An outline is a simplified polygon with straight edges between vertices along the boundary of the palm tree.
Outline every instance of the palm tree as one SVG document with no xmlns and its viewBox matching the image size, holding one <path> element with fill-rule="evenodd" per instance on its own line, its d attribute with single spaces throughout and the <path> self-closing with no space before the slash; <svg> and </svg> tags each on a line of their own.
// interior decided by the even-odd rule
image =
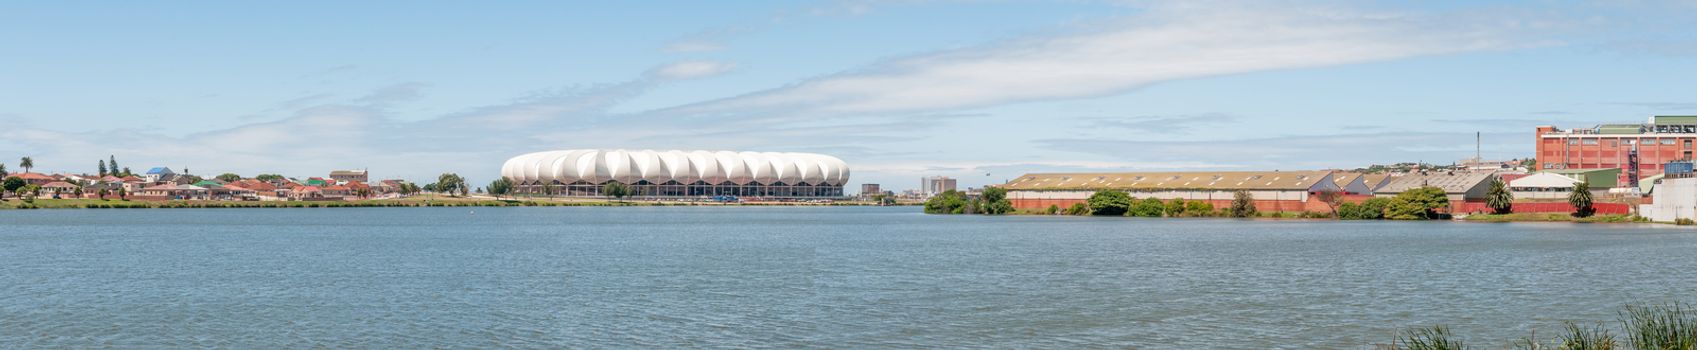
<svg viewBox="0 0 1697 350">
<path fill-rule="evenodd" d="M 1583 181 L 1575 184 L 1568 198 L 1569 203 L 1574 207 L 1575 211 L 1573 214 L 1576 217 L 1586 217 L 1590 216 L 1594 213 L 1593 200 L 1588 183 Z"/>
<path fill-rule="evenodd" d="M 25 172 L 28 173 L 34 166 L 32 158 L 27 156 L 21 158 L 19 166 L 25 169 Z"/>
<path fill-rule="evenodd" d="M 1506 185 L 1501 178 L 1497 178 L 1492 183 L 1487 195 L 1487 204 L 1497 214 L 1507 214 L 1512 212 L 1512 207 L 1513 197 L 1511 192 L 1506 189 Z"/>
</svg>

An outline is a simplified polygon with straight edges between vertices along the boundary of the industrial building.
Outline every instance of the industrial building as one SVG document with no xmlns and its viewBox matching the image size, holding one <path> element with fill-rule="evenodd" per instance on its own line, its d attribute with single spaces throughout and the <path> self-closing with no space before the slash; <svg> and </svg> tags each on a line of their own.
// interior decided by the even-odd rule
<svg viewBox="0 0 1697 350">
<path fill-rule="evenodd" d="M 1393 177 L 1388 184 L 1374 191 L 1375 196 L 1385 198 L 1393 197 L 1406 191 L 1423 187 L 1435 187 L 1443 190 L 1453 206 L 1462 202 L 1483 202 L 1486 198 L 1491 182 L 1497 178 L 1495 172 L 1483 171 L 1445 171 L 1443 172 L 1414 173 L 1398 177 Z"/>
<path fill-rule="evenodd" d="M 615 183 L 627 186 L 631 197 L 706 197 L 725 196 L 771 198 L 834 198 L 843 196 L 843 187 L 851 173 L 842 160 L 827 155 L 800 153 L 611 149 L 607 150 L 567 150 L 530 153 L 509 159 L 502 167 L 502 176 L 513 182 L 518 193 L 600 197 L 606 184 Z"/>
<path fill-rule="evenodd" d="M 1618 176 L 1617 184 L 1632 185 L 1635 180 L 1664 173 L 1663 164 L 1676 160 L 1693 159 L 1693 142 L 1697 140 L 1697 116 L 1655 116 L 1641 124 L 1605 124 L 1586 129 L 1559 129 L 1554 126 L 1539 126 L 1536 130 L 1536 170 L 1589 169 L 1624 169 Z"/>
<path fill-rule="evenodd" d="M 1258 210 L 1267 211 L 1299 211 L 1330 212 L 1330 206 L 1314 199 L 1312 194 L 1324 191 L 1342 191 L 1335 182 L 1331 171 L 1268 171 L 1264 172 L 1158 172 L 1025 174 L 1001 186 L 1008 190 L 1008 198 L 1016 209 L 1042 209 L 1052 205 L 1064 208 L 1077 203 L 1083 203 L 1098 190 L 1122 190 L 1137 198 L 1155 198 L 1163 200 L 1182 199 L 1189 201 L 1207 201 L 1218 207 L 1228 207 L 1237 191 L 1246 191 L 1251 195 Z"/>
</svg>

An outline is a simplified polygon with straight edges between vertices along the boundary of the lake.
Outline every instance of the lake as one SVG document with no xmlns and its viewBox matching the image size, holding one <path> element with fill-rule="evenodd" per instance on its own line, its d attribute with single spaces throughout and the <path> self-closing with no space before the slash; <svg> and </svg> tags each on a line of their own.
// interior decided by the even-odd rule
<svg viewBox="0 0 1697 350">
<path fill-rule="evenodd" d="M 1499 348 L 1537 328 L 1540 338 L 1552 336 L 1562 320 L 1613 322 L 1622 303 L 1696 301 L 1697 231 L 1675 226 L 1416 222 L 1254 221 L 1223 219 L 931 216 L 914 207 L 717 207 L 392 208 L 73 210 L 0 211 L 0 347 L 7 348 L 304 348 L 583 348 L 1136 348 L 1161 349 L 1364 348 L 1387 341 L 1398 327 L 1443 323 L 1478 347 Z"/>
</svg>

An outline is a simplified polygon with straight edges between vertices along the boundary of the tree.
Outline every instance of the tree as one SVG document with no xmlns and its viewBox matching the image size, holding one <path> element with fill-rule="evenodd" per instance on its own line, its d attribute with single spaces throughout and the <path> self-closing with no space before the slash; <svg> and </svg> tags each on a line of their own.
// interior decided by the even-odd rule
<svg viewBox="0 0 1697 350">
<path fill-rule="evenodd" d="M 1161 217 L 1165 211 L 1165 207 L 1162 201 L 1153 197 L 1140 200 L 1134 201 L 1126 214 L 1127 216 L 1146 217 Z"/>
<path fill-rule="evenodd" d="M 602 188 L 603 195 L 605 195 L 616 200 L 620 200 L 629 195 L 629 188 L 623 184 L 616 182 L 610 182 Z"/>
<path fill-rule="evenodd" d="M 1186 202 L 1181 198 L 1175 198 L 1175 199 L 1168 201 L 1164 204 L 1164 214 L 1169 217 L 1179 217 L 1183 216 L 1186 208 Z"/>
<path fill-rule="evenodd" d="M 1384 218 L 1395 220 L 1415 220 L 1438 219 L 1443 217 L 1436 210 L 1449 207 L 1448 196 L 1441 188 L 1426 186 L 1405 191 L 1392 198 L 1385 212 Z"/>
<path fill-rule="evenodd" d="M 109 155 L 109 159 L 106 164 L 112 174 L 113 173 L 115 176 L 119 171 L 119 165 L 114 156 Z M 126 177 L 130 175 L 130 174 L 127 168 L 124 168 L 122 175 L 118 175 L 116 176 L 122 177 Z"/>
<path fill-rule="evenodd" d="M 282 175 L 276 174 L 260 174 L 254 177 L 256 180 L 268 182 L 273 182 L 283 180 L 286 178 Z"/>
<path fill-rule="evenodd" d="M 486 187 L 489 194 L 495 196 L 498 200 L 502 194 L 503 195 L 510 193 L 513 187 L 513 183 L 505 177 L 501 177 L 493 181 Z"/>
<path fill-rule="evenodd" d="M 2 179 L 8 177 L 9 175 L 4 164 L 0 164 L 0 179 Z"/>
<path fill-rule="evenodd" d="M 932 214 L 960 214 L 965 213 L 968 202 L 964 193 L 956 190 L 948 190 L 933 196 L 926 201 L 923 209 L 925 213 Z"/>
<path fill-rule="evenodd" d="M 99 160 L 98 170 L 98 174 L 103 177 L 108 175 L 108 172 L 105 160 Z"/>
<path fill-rule="evenodd" d="M 1122 216 L 1130 209 L 1133 200 L 1127 192 L 1115 190 L 1099 190 L 1090 196 L 1086 201 L 1092 215 L 1115 216 Z"/>
<path fill-rule="evenodd" d="M 1249 192 L 1242 190 L 1234 191 L 1233 200 L 1230 209 L 1230 215 L 1233 217 L 1250 217 L 1256 215 L 1257 211 L 1253 202 L 1253 197 Z"/>
<path fill-rule="evenodd" d="M 19 166 L 24 169 L 26 173 L 30 172 L 34 165 L 32 157 L 26 157 L 22 157 L 20 161 Z"/>
<path fill-rule="evenodd" d="M 445 193 L 452 196 L 456 190 L 461 190 L 464 186 L 464 180 L 459 175 L 452 173 L 442 173 L 439 177 L 435 185 L 435 191 Z"/>
<path fill-rule="evenodd" d="M 100 200 L 104 200 L 106 196 L 110 194 L 109 190 L 103 187 L 98 190 L 97 195 Z"/>
<path fill-rule="evenodd" d="M 1512 212 L 1513 197 L 1511 192 L 1507 190 L 1506 185 L 1500 177 L 1493 180 L 1487 195 L 1487 205 L 1492 209 L 1495 214 L 1508 214 Z"/>
<path fill-rule="evenodd" d="M 1595 210 L 1592 195 L 1589 189 L 1589 184 L 1586 182 L 1579 182 L 1574 185 L 1573 189 L 1568 197 L 1568 201 L 1575 209 L 1573 216 L 1578 217 L 1588 217 L 1594 214 Z"/>
<path fill-rule="evenodd" d="M 1326 189 L 1314 193 L 1315 199 L 1327 205 L 1331 210 L 1334 217 L 1339 216 L 1339 207 L 1343 200 L 1345 194 L 1341 191 L 1336 189 Z"/>
<path fill-rule="evenodd" d="M 120 177 L 128 177 L 133 175 L 133 174 L 130 169 L 131 168 L 125 167 L 122 170 L 122 176 Z"/>
<path fill-rule="evenodd" d="M 22 187 L 16 192 L 22 197 L 24 201 L 28 202 L 32 202 L 38 195 L 39 197 L 40 187 L 37 185 L 30 184 Z"/>
<path fill-rule="evenodd" d="M 1007 190 L 1000 187 L 986 187 L 982 195 L 984 203 L 982 209 L 983 214 L 994 215 L 1001 215 L 1014 211 L 1010 201 L 1006 198 Z"/>
<path fill-rule="evenodd" d="M 226 183 L 239 181 L 243 178 L 240 175 L 232 173 L 224 173 L 214 177 L 217 179 Z"/>
<path fill-rule="evenodd" d="M 16 192 L 28 184 L 20 178 L 15 176 L 7 177 L 2 181 L 0 181 L 0 188 L 4 188 L 4 191 L 0 191 L 0 198 L 4 198 L 4 193 L 9 192 L 18 193 Z"/>
<path fill-rule="evenodd" d="M 1351 203 L 1344 203 L 1339 206 L 1338 213 L 1339 218 L 1345 220 L 1374 220 L 1383 219 L 1385 211 L 1391 201 L 1386 198 L 1371 198 L 1359 204 Z"/>
<path fill-rule="evenodd" d="M 552 181 L 544 183 L 541 187 L 542 194 L 546 195 L 551 200 L 556 191 L 556 187 Z"/>
</svg>

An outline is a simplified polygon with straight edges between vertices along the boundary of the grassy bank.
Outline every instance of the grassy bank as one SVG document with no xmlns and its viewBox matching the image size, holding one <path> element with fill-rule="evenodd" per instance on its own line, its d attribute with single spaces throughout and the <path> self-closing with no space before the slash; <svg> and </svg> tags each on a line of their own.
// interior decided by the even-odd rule
<svg viewBox="0 0 1697 350">
<path fill-rule="evenodd" d="M 113 199 L 39 199 L 29 202 L 15 198 L 9 198 L 0 202 L 0 210 L 7 209 L 159 209 L 182 208 L 331 208 L 354 207 L 591 207 L 658 206 L 863 206 L 872 204 L 856 202 L 822 203 L 709 203 L 642 201 L 587 200 L 582 199 L 560 200 L 526 199 L 522 200 L 437 197 L 413 197 L 401 199 L 344 201 L 131 201 Z"/>
<path fill-rule="evenodd" d="M 1569 222 L 1592 223 L 1649 223 L 1647 219 L 1631 215 L 1621 214 L 1597 215 L 1581 218 L 1565 213 L 1513 213 L 1509 214 L 1480 214 L 1467 216 L 1461 220 L 1479 222 Z"/>
</svg>

